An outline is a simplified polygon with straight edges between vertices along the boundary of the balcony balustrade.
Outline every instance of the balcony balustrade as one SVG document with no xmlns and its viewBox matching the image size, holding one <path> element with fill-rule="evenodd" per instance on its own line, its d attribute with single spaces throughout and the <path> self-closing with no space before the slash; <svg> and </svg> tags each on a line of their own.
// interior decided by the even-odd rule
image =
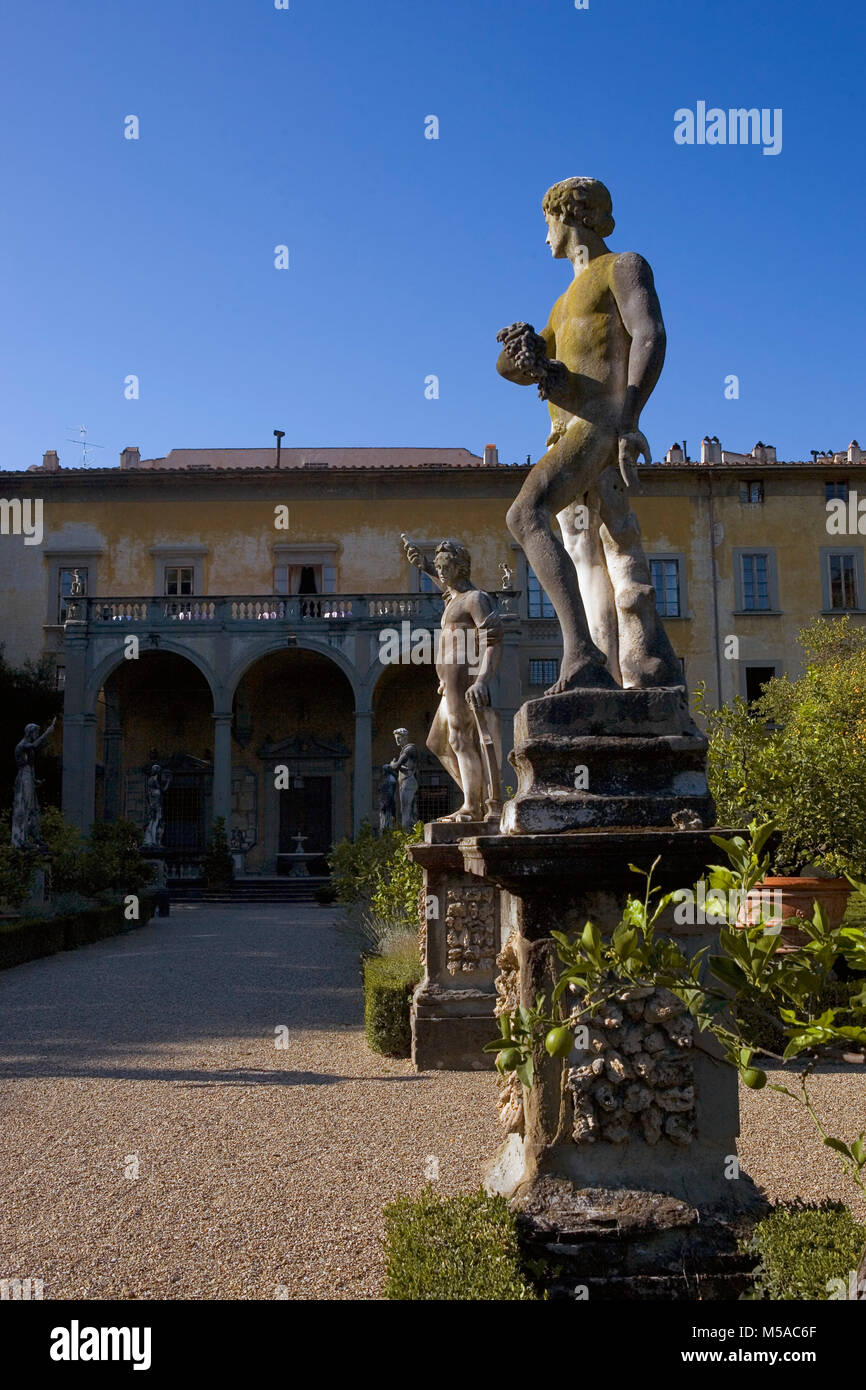
<svg viewBox="0 0 866 1390">
<path fill-rule="evenodd" d="M 335 594 L 276 596 L 253 595 L 160 597 L 75 597 L 67 600 L 67 623 L 84 622 L 94 633 L 109 626 L 167 628 L 180 624 L 187 626 L 250 628 L 260 623 L 317 624 L 369 622 L 376 626 L 398 623 L 404 620 L 438 627 L 443 605 L 438 594 L 398 594 Z"/>
</svg>

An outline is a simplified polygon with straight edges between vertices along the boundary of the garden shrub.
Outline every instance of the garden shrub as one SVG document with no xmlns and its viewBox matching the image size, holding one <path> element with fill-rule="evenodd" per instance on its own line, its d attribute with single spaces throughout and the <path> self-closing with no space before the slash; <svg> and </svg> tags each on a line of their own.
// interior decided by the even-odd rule
<svg viewBox="0 0 866 1390">
<path fill-rule="evenodd" d="M 716 804 L 718 825 L 736 826 L 773 820 L 779 831 L 774 838 L 772 872 L 788 876 L 816 863 L 832 874 L 861 875 L 866 861 L 866 630 L 847 617 L 816 620 L 798 633 L 806 670 L 799 678 L 774 677 L 763 688 L 761 696 L 750 704 L 739 698 L 717 710 L 709 708 L 703 688 L 696 690 L 696 707 L 707 723 L 709 736 L 708 779 Z"/>
<path fill-rule="evenodd" d="M 120 933 L 146 923 L 152 915 L 155 894 L 141 894 L 139 904 L 140 919 L 131 921 L 126 918 L 123 902 L 104 905 L 90 905 L 82 910 L 53 917 L 29 917 L 0 923 L 0 969 L 8 968 L 64 950 L 70 950 Z"/>
<path fill-rule="evenodd" d="M 419 842 L 424 830 L 419 824 L 411 832 L 396 828 L 378 834 L 365 818 L 355 840 L 345 839 L 333 848 L 329 856 L 331 879 L 339 901 L 346 904 L 357 903 L 369 907 L 378 891 L 383 909 L 391 913 L 394 903 L 398 909 L 405 899 L 407 875 L 415 874 L 417 878 L 416 899 L 422 872 L 410 862 L 404 852 L 406 844 Z M 388 889 L 389 880 L 396 876 L 399 884 L 393 893 Z"/>
<path fill-rule="evenodd" d="M 231 883 L 234 875 L 234 863 L 227 839 L 225 817 L 217 817 L 213 824 L 208 839 L 203 860 L 203 871 L 206 884 L 211 887 L 223 887 Z"/>
<path fill-rule="evenodd" d="M 798 1201 L 779 1205 L 756 1225 L 744 1248 L 760 1257 L 753 1297 L 778 1301 L 825 1300 L 829 1298 L 828 1281 L 840 1279 L 847 1285 L 850 1271 L 857 1270 L 866 1244 L 866 1228 L 856 1222 L 849 1209 L 840 1203 L 827 1201 L 815 1205 Z"/>
<path fill-rule="evenodd" d="M 82 890 L 92 895 L 108 892 L 128 894 L 138 894 L 151 880 L 151 866 L 140 852 L 141 830 L 131 822 L 121 819 L 111 822 L 96 822 L 92 825 L 82 867 Z"/>
<path fill-rule="evenodd" d="M 367 1042 L 372 1050 L 389 1056 L 408 1057 L 411 1052 L 410 1010 L 412 991 L 421 978 L 420 960 L 416 950 L 413 956 L 406 952 L 390 955 L 369 957 L 364 963 L 365 1023 Z"/>
<path fill-rule="evenodd" d="M 536 1300 L 537 1294 L 523 1277 L 516 1223 L 503 1197 L 487 1195 L 484 1191 L 443 1199 L 428 1186 L 418 1198 L 401 1197 L 384 1207 L 385 1227 L 386 1298 L 393 1300 Z"/>
</svg>

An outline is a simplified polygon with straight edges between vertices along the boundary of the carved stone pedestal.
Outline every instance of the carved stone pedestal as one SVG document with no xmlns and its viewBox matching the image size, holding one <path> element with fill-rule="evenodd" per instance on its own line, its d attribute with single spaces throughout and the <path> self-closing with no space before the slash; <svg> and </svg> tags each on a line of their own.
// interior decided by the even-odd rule
<svg viewBox="0 0 866 1390">
<path fill-rule="evenodd" d="M 712 824 L 714 813 L 705 771 L 707 742 L 690 718 L 684 687 L 649 689 L 578 690 L 526 702 L 515 717 L 513 763 L 519 776 L 516 796 L 504 806 L 501 829 L 508 834 L 545 833 L 605 826 L 671 826 L 673 813 L 691 813 L 704 825 Z"/>
<path fill-rule="evenodd" d="M 411 1015 L 413 1062 L 417 1071 L 437 1069 L 476 1070 L 493 1067 L 493 1055 L 483 1053 L 483 1045 L 496 1036 L 497 1027 L 494 1019 L 496 959 L 501 943 L 499 890 L 491 883 L 484 883 L 465 869 L 458 840 L 492 828 L 484 823 L 433 823 L 425 827 L 425 843 L 409 847 L 409 855 L 424 868 L 424 883 L 422 892 L 424 977 L 414 993 Z"/>
<path fill-rule="evenodd" d="M 706 1273 L 735 1253 L 730 1226 L 759 1201 L 752 1183 L 736 1169 L 737 1074 L 720 1059 L 715 1041 L 698 1031 L 682 1004 L 664 989 L 624 989 L 590 1022 L 588 1048 L 560 1061 L 537 1048 L 534 1087 L 526 1091 L 512 1074 L 504 1085 L 500 1108 L 509 1136 L 486 1171 L 487 1188 L 514 1198 L 516 1207 L 530 1212 L 544 1238 L 558 1247 L 559 1214 L 568 1206 L 574 1244 L 593 1247 L 601 1265 L 609 1257 L 623 1280 L 669 1277 L 693 1226 L 708 1237 Z M 707 830 L 644 829 L 465 838 L 460 844 L 466 869 L 502 892 L 503 976 L 500 985 L 510 1007 L 533 1004 L 540 993 L 549 1001 L 560 967 L 551 931 L 574 932 L 591 919 L 605 933 L 617 926 L 628 893 L 642 896 L 644 880 L 627 870 L 630 863 L 647 870 L 660 855 L 653 881 L 664 890 L 691 886 L 719 856 Z M 715 939 L 706 927 L 675 925 L 671 914 L 663 929 L 687 939 L 689 953 Z M 605 1228 L 616 1245 L 616 1257 L 597 1243 Z M 656 1287 L 675 1297 L 674 1284 L 664 1281 Z M 625 1209 L 640 1212 L 640 1221 L 624 1220 Z"/>
</svg>

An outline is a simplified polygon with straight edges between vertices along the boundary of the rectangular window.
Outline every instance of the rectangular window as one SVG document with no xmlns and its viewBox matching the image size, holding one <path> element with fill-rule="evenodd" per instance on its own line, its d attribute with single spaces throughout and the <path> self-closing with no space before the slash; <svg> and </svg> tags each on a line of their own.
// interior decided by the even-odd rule
<svg viewBox="0 0 866 1390">
<path fill-rule="evenodd" d="M 839 499 L 847 500 L 849 491 L 849 483 L 847 479 L 825 482 L 825 501 Z"/>
<path fill-rule="evenodd" d="M 828 555 L 829 575 L 830 608 L 836 610 L 857 609 L 860 605 L 858 601 L 856 558 L 854 554 L 839 553 Z"/>
<path fill-rule="evenodd" d="M 556 659 L 531 659 L 529 663 L 529 682 L 531 686 L 549 687 L 557 680 L 560 665 Z"/>
<path fill-rule="evenodd" d="M 774 666 L 748 666 L 745 670 L 745 678 L 746 698 L 747 702 L 751 703 L 759 698 L 766 683 L 776 676 L 776 670 Z"/>
<path fill-rule="evenodd" d="M 764 484 L 762 480 L 742 480 L 740 486 L 740 503 L 748 505 L 757 505 L 764 502 Z"/>
<path fill-rule="evenodd" d="M 66 672 L 65 665 L 59 664 L 55 666 L 55 686 L 56 690 L 61 691 L 65 690 Z"/>
<path fill-rule="evenodd" d="M 58 573 L 58 623 L 62 624 L 66 621 L 67 613 L 67 600 L 71 594 L 74 574 L 76 566 L 71 568 L 59 568 Z M 77 571 L 82 587 L 82 592 L 85 596 L 88 591 L 88 571 L 86 567 L 77 567 Z"/>
<path fill-rule="evenodd" d="M 297 595 L 332 594 L 336 592 L 336 567 L 329 564 L 293 564 L 276 566 L 274 573 L 274 586 L 276 594 Z"/>
<path fill-rule="evenodd" d="M 537 577 L 531 567 L 527 564 L 528 617 L 533 618 L 555 618 L 555 611 L 552 603 L 542 588 Z"/>
<path fill-rule="evenodd" d="M 769 569 L 767 552 L 741 554 L 743 607 L 744 611 L 769 611 L 771 607 L 769 592 Z"/>
<path fill-rule="evenodd" d="M 650 559 L 651 578 L 656 594 L 656 604 L 658 615 L 670 617 L 679 616 L 681 612 L 680 599 L 679 564 L 677 559 Z"/>
<path fill-rule="evenodd" d="M 191 596 L 194 591 L 194 566 L 166 566 L 164 572 L 164 592 L 166 596 Z"/>
<path fill-rule="evenodd" d="M 441 592 L 431 576 L 424 571 L 418 571 L 419 579 L 419 592 L 426 593 L 438 594 Z"/>
</svg>

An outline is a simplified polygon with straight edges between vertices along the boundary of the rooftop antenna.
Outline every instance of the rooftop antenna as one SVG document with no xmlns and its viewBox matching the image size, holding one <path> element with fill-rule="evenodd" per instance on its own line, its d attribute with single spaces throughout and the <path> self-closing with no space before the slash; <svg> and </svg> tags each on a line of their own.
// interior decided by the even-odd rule
<svg viewBox="0 0 866 1390">
<path fill-rule="evenodd" d="M 78 438 L 73 438 L 67 437 L 67 442 L 73 442 L 79 444 L 82 450 L 81 467 L 87 468 L 89 462 L 87 450 L 97 449 L 101 449 L 105 447 L 97 444 L 91 443 L 87 440 L 87 427 L 83 425 L 77 427 L 69 426 L 68 428 L 78 429 Z"/>
</svg>

